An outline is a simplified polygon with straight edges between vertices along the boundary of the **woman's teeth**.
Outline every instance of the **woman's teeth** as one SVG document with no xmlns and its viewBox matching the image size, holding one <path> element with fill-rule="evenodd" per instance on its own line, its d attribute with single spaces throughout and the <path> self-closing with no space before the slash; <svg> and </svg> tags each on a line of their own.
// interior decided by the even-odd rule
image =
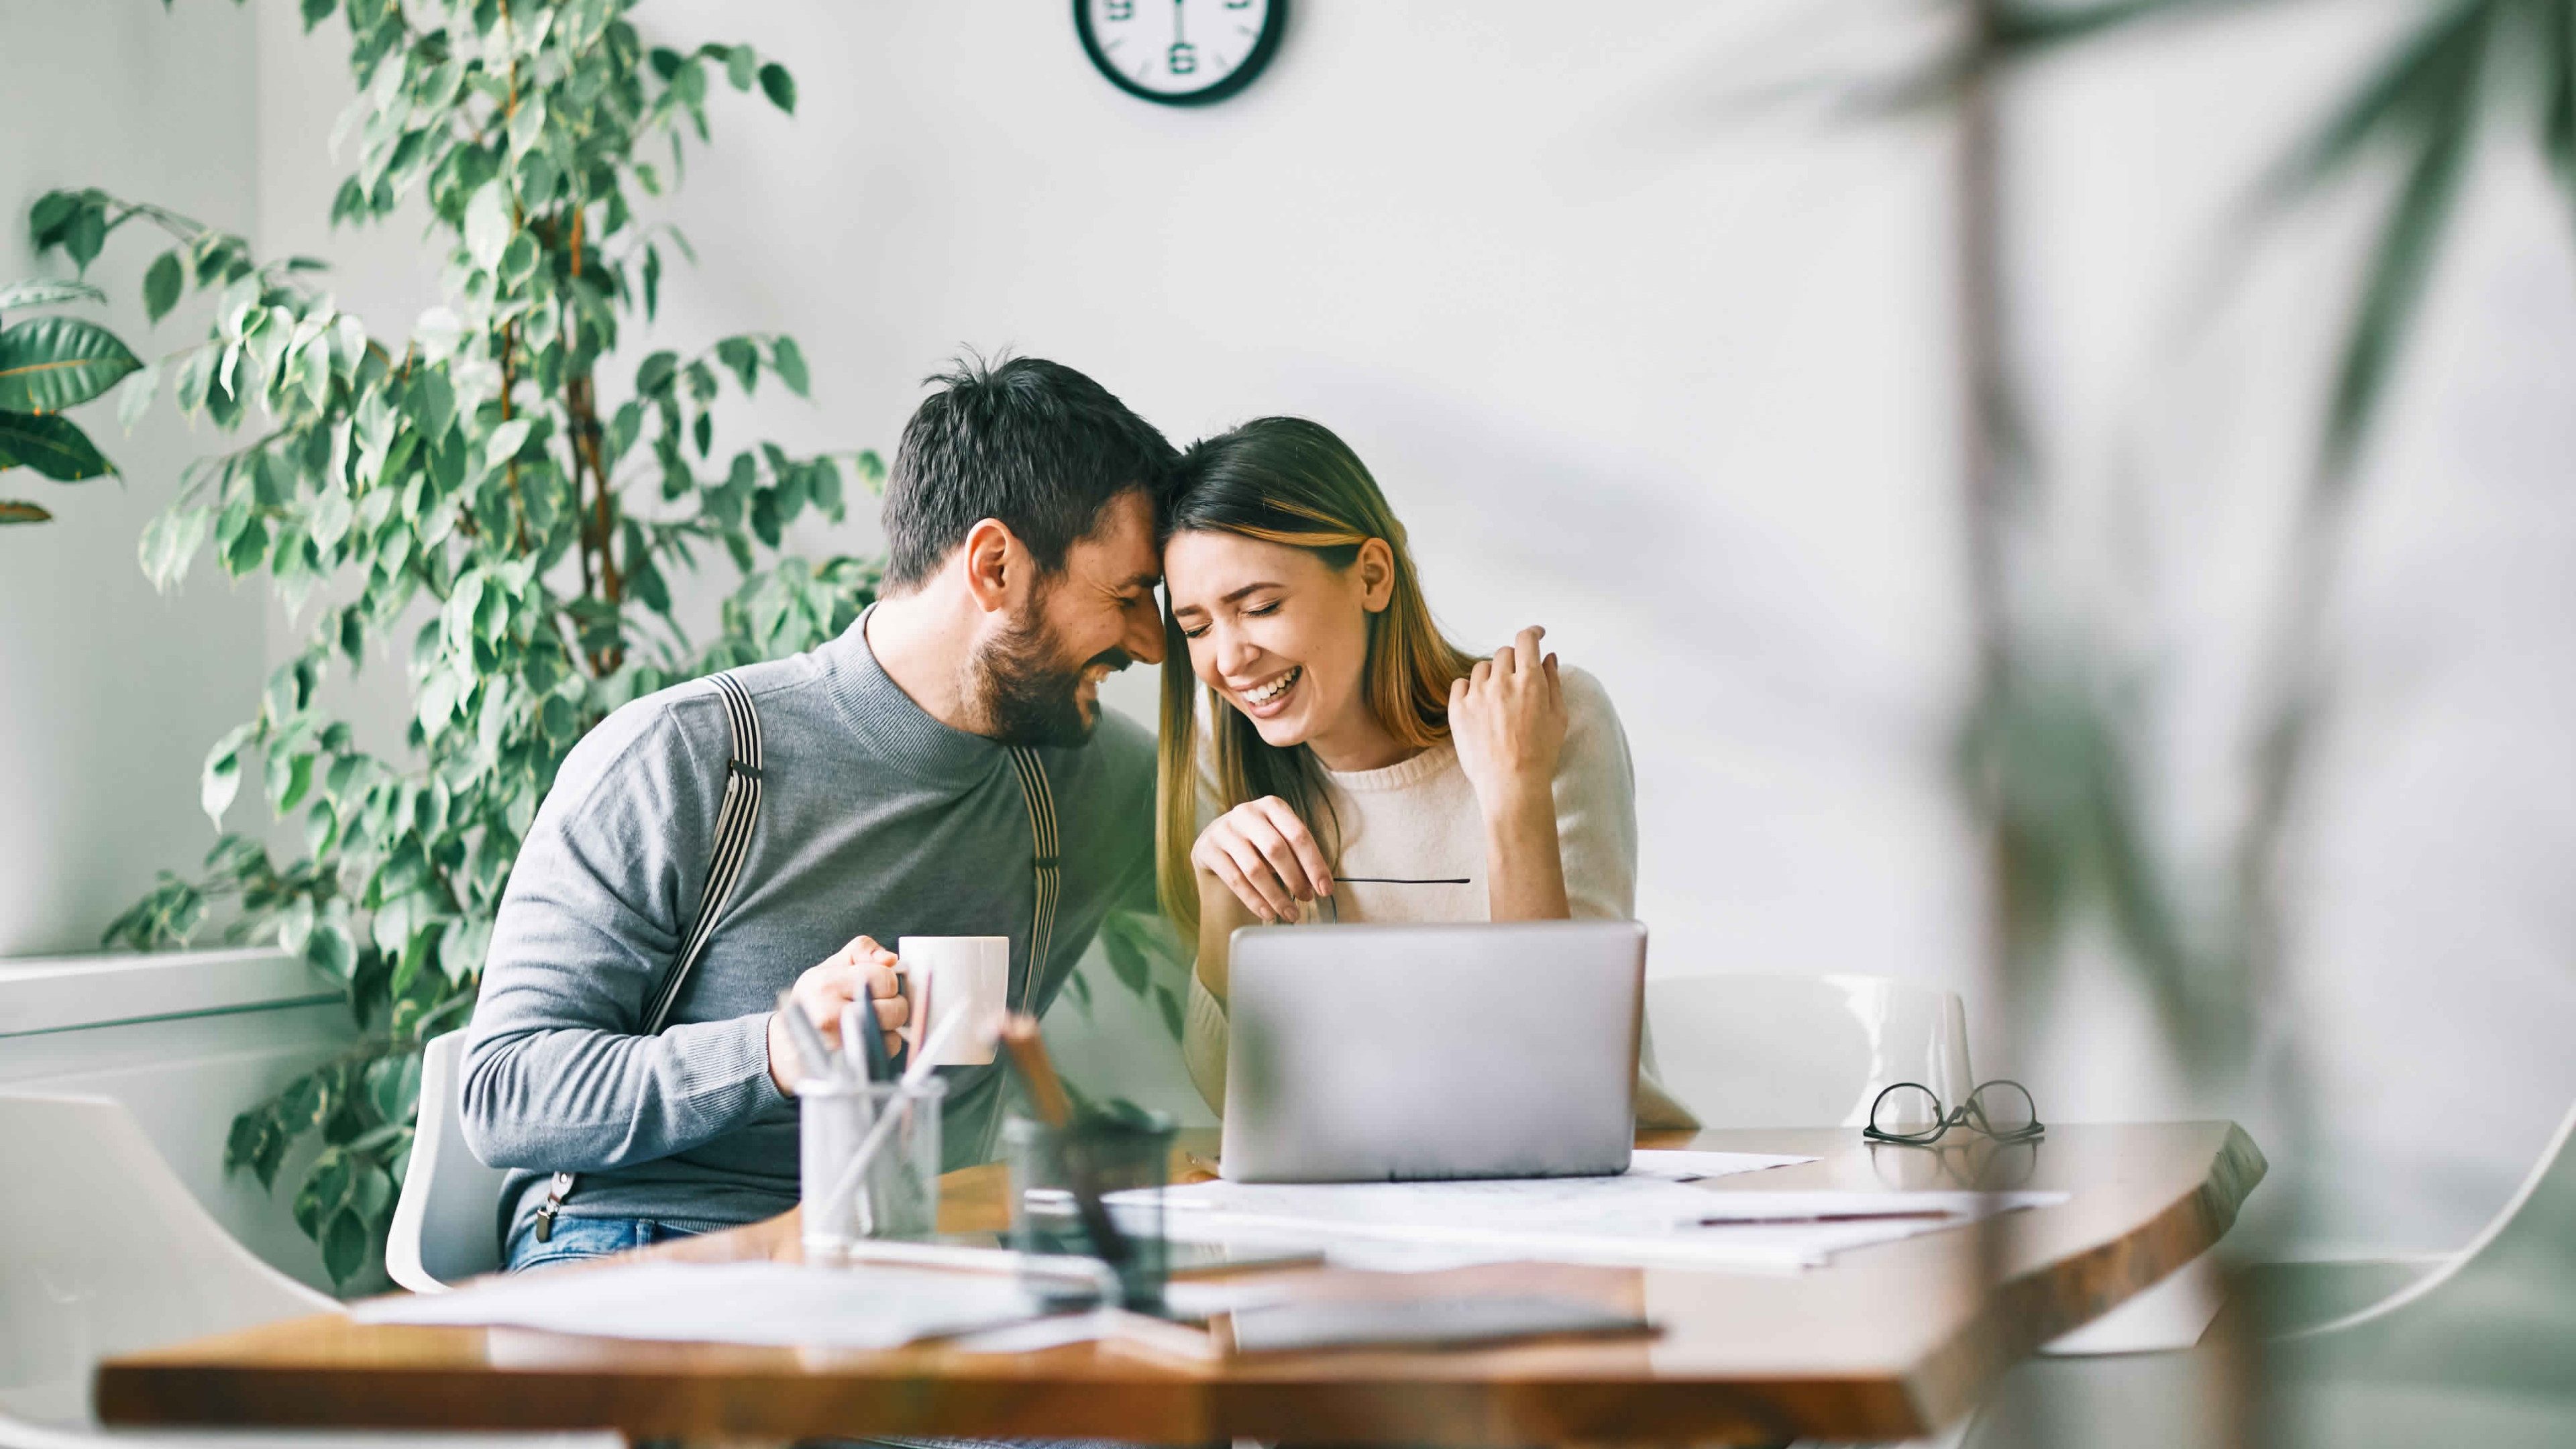
<svg viewBox="0 0 2576 1449">
<path fill-rule="evenodd" d="M 1274 701 L 1286 692 L 1302 674 L 1302 666 L 1292 668 L 1258 690 L 1248 691 L 1242 695 L 1246 703 L 1256 707 Z"/>
</svg>

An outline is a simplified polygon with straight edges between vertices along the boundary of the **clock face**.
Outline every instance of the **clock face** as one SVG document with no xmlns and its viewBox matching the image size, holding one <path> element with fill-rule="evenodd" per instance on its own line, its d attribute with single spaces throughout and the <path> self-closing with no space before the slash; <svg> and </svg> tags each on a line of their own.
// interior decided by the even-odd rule
<svg viewBox="0 0 2576 1449">
<path fill-rule="evenodd" d="M 1285 25 L 1288 0 L 1073 0 L 1077 29 L 1091 60 L 1115 85 L 1141 98 L 1174 105 L 1204 104 L 1231 94 L 1246 85 L 1270 59 Z"/>
</svg>

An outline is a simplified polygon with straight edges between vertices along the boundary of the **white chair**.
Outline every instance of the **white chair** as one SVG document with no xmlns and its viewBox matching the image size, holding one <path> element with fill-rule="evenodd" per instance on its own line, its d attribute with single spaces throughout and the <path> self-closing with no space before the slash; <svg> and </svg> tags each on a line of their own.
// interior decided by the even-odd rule
<svg viewBox="0 0 2576 1449">
<path fill-rule="evenodd" d="M 339 1304 L 272 1269 L 234 1241 L 171 1172 L 123 1104 L 98 1096 L 0 1095 L 0 1137 L 11 1170 L 0 1181 L 0 1449 L 525 1449 L 623 1449 L 623 1437 L 611 1431 L 523 1435 L 272 1432 L 101 1432 L 91 1419 L 89 1376 L 98 1359 L 294 1316 L 339 1311 Z"/>
<path fill-rule="evenodd" d="M 497 1214 L 506 1174 L 477 1160 L 464 1141 L 461 1112 L 461 1063 L 467 1033 L 457 1029 L 424 1044 L 416 1135 L 385 1248 L 387 1272 L 399 1285 L 420 1293 L 442 1292 L 463 1279 L 499 1271 L 503 1262 Z"/>
<path fill-rule="evenodd" d="M 1898 1081 L 1923 1082 L 1954 1107 L 1972 1087 L 1963 1004 L 1955 993 L 1884 977 L 1728 974 L 1654 979 L 1647 983 L 1645 1008 L 1663 1086 L 1707 1127 L 1862 1127 L 1877 1092 Z"/>
<path fill-rule="evenodd" d="M 126 1108 L 107 1097 L 0 1095 L 0 1138 L 12 1167 L 0 1182 L 0 1410 L 61 1422 L 86 1418 L 88 1371 L 102 1357 L 288 1317 L 337 1310 L 338 1304 L 259 1261 L 220 1227 L 167 1167 Z"/>
<path fill-rule="evenodd" d="M 2576 1108 L 2572 1108 L 2518 1191 L 2469 1246 L 2427 1273 L 2403 1263 L 2288 1265 L 2311 1270 L 2254 1275 L 2249 1320 L 2278 1334 L 2260 1352 L 2270 1415 L 2260 1427 L 2264 1443 L 2344 1449 L 2407 1449 L 2426 1444 L 2476 1444 L 2482 1449 L 2560 1449 L 2576 1440 L 2576 1192 Z M 2003 1449 L 2050 1438 L 2106 1449 L 2159 1449 L 2220 1439 L 2214 1408 L 2234 1367 L 2211 1345 L 2186 1353 L 2143 1354 L 2111 1359 L 2037 1359 L 2016 1367 L 1977 1419 L 1970 1445 Z M 2356 1285 L 2394 1279 L 2405 1285 L 2360 1308 L 2349 1308 Z"/>
<path fill-rule="evenodd" d="M 2576 1106 L 2571 1108 L 2525 1181 L 2489 1225 L 2452 1260 L 2375 1305 L 2291 1330 L 2272 1343 L 2266 1360 L 2285 1408 L 2300 1437 L 2311 1443 L 2394 1444 L 2472 1442 L 2489 1445 L 2576 1443 L 2576 1150 Z M 2273 1305 L 2265 1316 L 2274 1323 L 2295 1314 L 2298 1305 Z"/>
</svg>

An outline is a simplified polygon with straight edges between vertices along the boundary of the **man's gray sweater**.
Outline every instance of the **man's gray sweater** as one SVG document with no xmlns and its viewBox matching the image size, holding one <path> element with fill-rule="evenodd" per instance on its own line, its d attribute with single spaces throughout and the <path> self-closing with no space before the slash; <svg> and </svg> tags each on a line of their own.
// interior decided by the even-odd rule
<svg viewBox="0 0 2576 1449">
<path fill-rule="evenodd" d="M 515 1169 L 504 1197 L 505 1233 L 534 1214 L 554 1170 L 581 1174 L 564 1214 L 747 1222 L 791 1208 L 798 1199 L 797 1111 L 770 1079 L 765 1024 L 778 992 L 861 933 L 893 949 L 902 935 L 1010 935 L 1012 1005 L 1041 1014 L 1110 910 L 1152 906 L 1153 744 L 1142 728 L 1107 710 L 1088 746 L 1040 750 L 1061 827 L 1062 896 L 1049 954 L 1030 982 L 1034 847 L 1028 811 L 1006 748 L 935 721 L 881 670 L 867 642 L 867 617 L 811 653 L 735 671 L 756 702 L 763 740 L 763 801 L 749 856 L 728 910 L 658 1036 L 642 1036 L 644 1013 L 700 903 L 729 754 L 729 732 L 718 689 L 704 680 L 662 691 L 614 712 L 573 749 L 532 824 L 498 912 L 464 1063 L 463 1108 L 467 1144 L 488 1164 Z M 1003 1087 L 999 1067 L 951 1068 L 942 1143 L 950 1167 L 990 1157 Z"/>
</svg>

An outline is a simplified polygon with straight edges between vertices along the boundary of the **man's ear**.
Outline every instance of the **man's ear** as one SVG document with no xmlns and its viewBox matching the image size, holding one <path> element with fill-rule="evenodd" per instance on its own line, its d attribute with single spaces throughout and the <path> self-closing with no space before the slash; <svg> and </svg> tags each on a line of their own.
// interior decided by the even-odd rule
<svg viewBox="0 0 2576 1449">
<path fill-rule="evenodd" d="M 1365 610 L 1372 613 L 1383 612 L 1390 604 L 1395 577 L 1394 559 L 1390 545 L 1382 538 L 1370 538 L 1362 544 L 1354 564 L 1362 589 L 1362 602 Z"/>
<path fill-rule="evenodd" d="M 970 593 L 979 607 L 989 612 L 1009 612 L 1013 606 L 1013 589 L 1025 583 L 1021 576 L 1029 571 L 1030 558 L 1008 526 L 996 519 L 986 518 L 972 525 L 962 545 L 960 563 Z"/>
</svg>

